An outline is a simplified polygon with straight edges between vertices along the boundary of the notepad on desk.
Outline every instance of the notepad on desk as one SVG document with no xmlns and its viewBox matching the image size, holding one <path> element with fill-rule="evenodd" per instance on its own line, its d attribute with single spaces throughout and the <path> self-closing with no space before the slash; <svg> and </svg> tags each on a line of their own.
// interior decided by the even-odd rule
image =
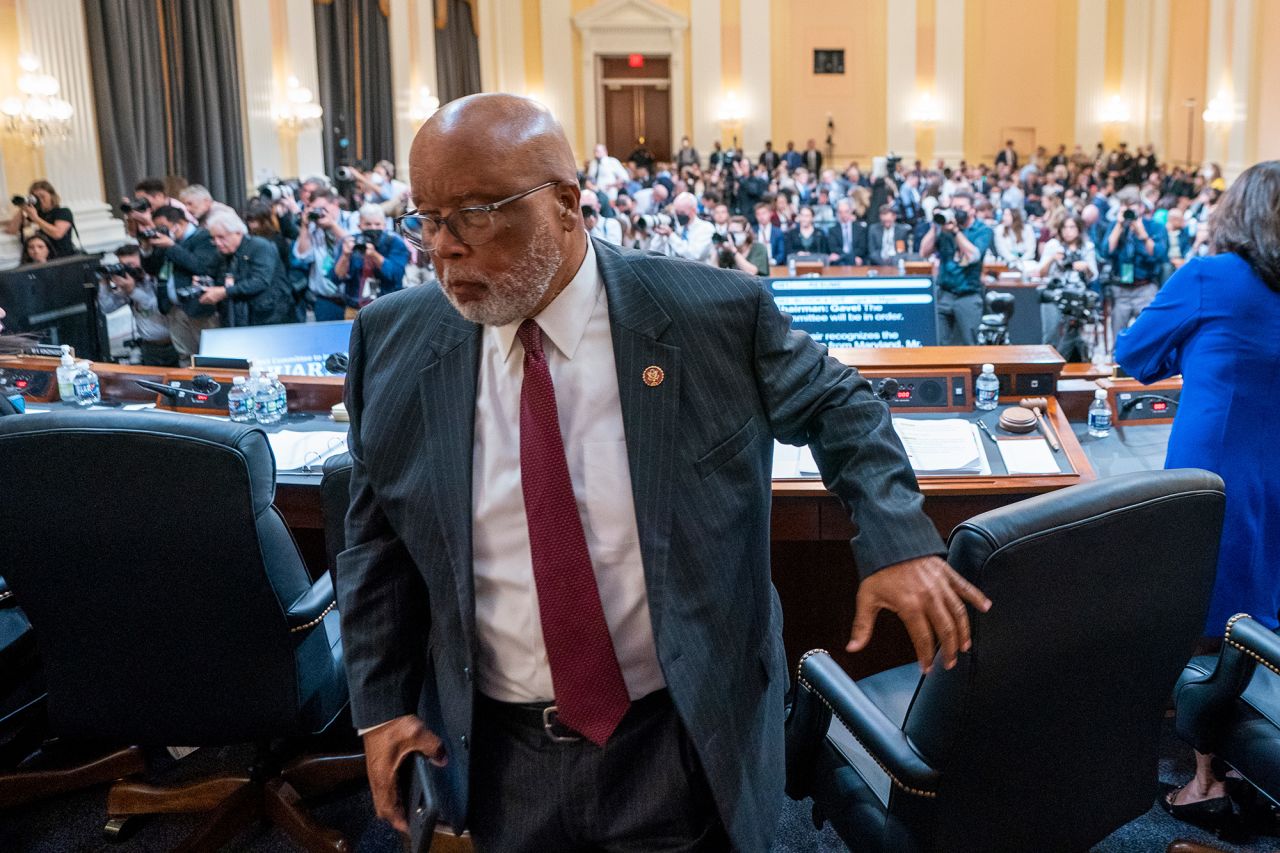
<svg viewBox="0 0 1280 853">
<path fill-rule="evenodd" d="M 277 471 L 288 471 L 307 467 L 319 472 L 323 466 L 324 459 L 343 452 L 347 449 L 347 432 L 315 430 L 311 431 L 282 430 L 268 433 L 267 438 L 275 458 Z"/>
<path fill-rule="evenodd" d="M 1056 474 L 1061 473 L 1057 460 L 1044 438 L 1038 437 L 1025 439 L 1000 439 L 997 443 L 1008 474 Z"/>
<path fill-rule="evenodd" d="M 991 473 L 977 427 L 969 421 L 957 418 L 941 419 L 924 419 L 894 418 L 893 425 L 906 451 L 913 469 L 917 475 L 968 475 Z"/>
</svg>

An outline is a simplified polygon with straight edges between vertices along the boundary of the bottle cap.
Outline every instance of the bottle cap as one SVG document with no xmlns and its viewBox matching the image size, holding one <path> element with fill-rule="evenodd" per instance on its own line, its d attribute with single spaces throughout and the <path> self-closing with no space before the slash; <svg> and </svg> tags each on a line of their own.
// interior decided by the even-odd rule
<svg viewBox="0 0 1280 853">
<path fill-rule="evenodd" d="M 1100 388 L 1095 391 L 1095 399 L 1100 400 L 1107 400 L 1107 391 Z"/>
<path fill-rule="evenodd" d="M 994 373 L 994 365 L 990 363 L 984 363 L 982 366 L 982 373 Z"/>
<path fill-rule="evenodd" d="M 233 379 L 233 386 L 237 386 L 244 385 L 247 379 L 243 376 L 235 376 Z"/>
<path fill-rule="evenodd" d="M 71 354 L 71 350 L 70 345 L 63 344 L 61 347 L 61 363 L 65 366 L 73 366 L 75 362 Z"/>
</svg>

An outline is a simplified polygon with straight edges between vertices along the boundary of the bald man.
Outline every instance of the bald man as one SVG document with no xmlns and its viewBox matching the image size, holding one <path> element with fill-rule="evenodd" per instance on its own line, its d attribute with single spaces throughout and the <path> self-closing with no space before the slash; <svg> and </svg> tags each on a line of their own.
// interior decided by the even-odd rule
<svg viewBox="0 0 1280 853">
<path fill-rule="evenodd" d="M 913 635 L 922 664 L 951 665 L 970 640 L 965 604 L 989 604 L 937 556 L 943 550 L 884 406 L 863 380 L 790 325 L 759 282 L 743 274 L 614 247 L 585 233 L 572 153 L 558 122 L 534 101 L 506 95 L 474 95 L 443 106 L 419 131 L 410 155 L 413 212 L 400 221 L 401 231 L 432 255 L 441 286 L 394 292 L 361 311 L 353 326 L 346 394 L 353 462 L 351 504 L 336 578 L 353 717 L 363 736 L 377 814 L 406 829 L 395 786 L 396 767 L 413 750 L 431 756 L 442 792 L 441 816 L 459 830 L 468 826 L 480 851 L 769 849 L 783 794 L 783 713 L 787 670 L 768 556 L 773 441 L 810 445 L 831 489 L 848 503 L 861 533 L 853 545 L 863 573 L 850 649 L 863 647 L 880 608 L 897 610 Z"/>
</svg>

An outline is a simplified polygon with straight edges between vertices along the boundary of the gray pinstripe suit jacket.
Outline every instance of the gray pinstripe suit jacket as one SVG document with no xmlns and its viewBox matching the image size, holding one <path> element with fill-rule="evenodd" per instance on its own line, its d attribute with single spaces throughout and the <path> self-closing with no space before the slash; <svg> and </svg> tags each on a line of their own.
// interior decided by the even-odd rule
<svg viewBox="0 0 1280 853">
<path fill-rule="evenodd" d="M 781 609 L 769 575 L 771 460 L 774 439 L 811 446 L 829 488 L 846 501 L 861 532 L 852 545 L 863 573 L 907 559 L 943 551 L 883 402 L 874 398 L 867 382 L 802 333 L 794 332 L 757 279 L 701 264 L 632 252 L 596 240 L 595 250 L 606 289 L 642 555 L 657 651 L 672 698 L 705 767 L 721 815 L 737 849 L 767 850 L 783 795 L 783 714 L 787 669 L 781 638 Z M 451 759 L 442 772 L 445 820 L 465 825 L 476 637 L 471 557 L 473 426 L 481 328 L 463 319 L 434 287 L 393 293 L 361 311 L 353 328 L 346 392 L 354 464 L 346 550 L 338 560 L 337 586 L 354 720 L 361 728 L 416 711 L 445 742 Z M 662 367 L 666 380 L 652 388 L 641 380 L 650 365 Z"/>
</svg>

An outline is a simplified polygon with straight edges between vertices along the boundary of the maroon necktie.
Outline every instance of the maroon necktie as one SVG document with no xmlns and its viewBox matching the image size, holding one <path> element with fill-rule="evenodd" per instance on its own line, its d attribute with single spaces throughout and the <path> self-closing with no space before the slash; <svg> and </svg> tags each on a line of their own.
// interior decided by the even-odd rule
<svg viewBox="0 0 1280 853">
<path fill-rule="evenodd" d="M 524 347 L 524 374 L 520 405 L 520 447 L 522 487 L 541 622 L 560 721 L 602 747 L 630 707 L 630 700 L 605 619 L 594 572 L 572 486 L 559 424 L 553 385 L 543 347 L 541 330 L 533 320 L 525 319 L 517 333 Z"/>
</svg>

